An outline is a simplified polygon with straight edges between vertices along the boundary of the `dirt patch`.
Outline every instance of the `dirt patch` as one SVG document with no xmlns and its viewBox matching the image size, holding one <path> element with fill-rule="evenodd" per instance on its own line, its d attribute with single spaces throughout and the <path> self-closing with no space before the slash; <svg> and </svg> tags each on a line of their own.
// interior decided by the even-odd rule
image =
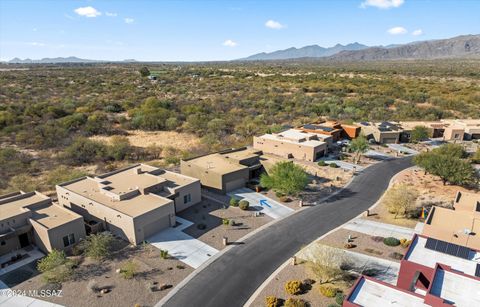
<svg viewBox="0 0 480 307">
<path fill-rule="evenodd" d="M 253 302 L 251 306 L 257 307 L 261 307 L 265 306 L 265 298 L 268 296 L 273 296 L 285 300 L 291 297 L 301 299 L 307 301 L 312 306 L 327 306 L 335 303 L 335 298 L 327 298 L 320 294 L 318 287 L 319 287 L 318 283 L 312 284 L 311 289 L 307 289 L 303 294 L 295 295 L 290 295 L 286 293 L 284 287 L 286 282 L 292 280 L 298 280 L 302 281 L 306 279 L 311 279 L 315 280 L 313 276 L 309 272 L 306 263 L 294 265 L 289 264 L 274 277 L 259 294 Z M 348 294 L 352 285 L 350 283 L 346 283 L 342 281 L 339 281 L 331 284 L 329 284 L 343 291 L 344 294 Z"/>
<path fill-rule="evenodd" d="M 397 256 L 406 254 L 407 248 L 399 246 L 393 247 L 385 245 L 382 240 L 369 235 L 345 229 L 339 229 L 322 239 L 320 243 L 333 247 L 347 250 L 392 261 L 400 262 L 400 259 L 389 256 L 393 253 L 397 253 Z M 344 247 L 349 235 L 352 237 L 350 243 L 356 247 L 348 249 Z"/>
<path fill-rule="evenodd" d="M 443 185 L 442 181 L 439 177 L 427 174 L 421 169 L 416 167 L 413 167 L 400 172 L 393 181 L 393 185 L 401 183 L 406 185 L 418 191 L 419 196 L 414 206 L 418 210 L 423 207 L 430 207 L 434 205 L 445 207 L 451 207 L 453 203 L 457 191 L 476 193 L 476 191 L 467 189 L 463 187 L 455 185 Z M 400 216 L 395 219 L 394 214 L 389 213 L 385 205 L 380 201 L 379 205 L 370 210 L 371 215 L 366 218 L 383 222 L 407 227 L 414 228 L 417 223 L 423 221 L 419 219 L 408 219 Z"/>
<path fill-rule="evenodd" d="M 202 202 L 187 209 L 177 215 L 194 223 L 195 224 L 182 231 L 219 250 L 226 248 L 223 244 L 223 237 L 228 237 L 229 242 L 234 242 L 231 244 L 242 244 L 242 242 L 236 242 L 241 238 L 247 234 L 273 220 L 273 219 L 265 215 L 257 217 L 253 216 L 255 211 L 251 210 L 244 211 L 236 207 L 229 207 L 214 201 L 204 200 Z M 235 225 L 223 225 L 223 219 L 233 220 Z"/>
<path fill-rule="evenodd" d="M 112 254 L 112 258 L 99 263 L 89 259 L 81 259 L 81 264 L 76 268 L 72 279 L 62 284 L 62 297 L 46 297 L 41 299 L 66 306 L 133 306 L 137 303 L 141 306 L 153 306 L 172 289 L 160 290 L 161 285 L 170 285 L 175 286 L 194 270 L 176 259 L 161 259 L 159 250 L 148 244 L 146 248 L 127 246 Z M 40 274 L 14 287 L 14 289 L 29 290 L 36 290 L 45 289 L 45 283 Z M 124 262 L 133 260 L 137 267 L 137 273 L 133 279 L 125 279 L 116 271 Z M 103 294 L 98 291 L 91 291 L 92 284 L 99 288 L 109 289 L 108 293 Z"/>
<path fill-rule="evenodd" d="M 192 134 L 175 132 L 176 131 L 151 131 L 133 130 L 129 130 L 127 137 L 132 145 L 138 147 L 142 147 L 144 148 L 155 145 L 164 147 L 169 146 L 176 148 L 180 150 L 190 150 L 194 148 L 200 147 L 200 139 L 196 136 Z M 90 138 L 92 139 L 107 142 L 112 138 L 108 136 L 94 136 Z"/>
</svg>

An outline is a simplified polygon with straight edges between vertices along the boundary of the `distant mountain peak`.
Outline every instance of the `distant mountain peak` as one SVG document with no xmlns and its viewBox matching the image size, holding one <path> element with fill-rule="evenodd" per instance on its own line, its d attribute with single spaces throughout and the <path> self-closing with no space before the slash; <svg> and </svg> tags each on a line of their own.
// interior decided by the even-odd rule
<svg viewBox="0 0 480 307">
<path fill-rule="evenodd" d="M 277 60 L 292 59 L 308 57 L 314 58 L 327 57 L 342 51 L 359 50 L 369 47 L 356 42 L 354 43 L 345 45 L 339 44 L 339 43 L 332 47 L 325 48 L 315 44 L 306 46 L 300 48 L 292 47 L 285 49 L 267 53 L 263 52 L 250 56 L 240 60 Z"/>
</svg>

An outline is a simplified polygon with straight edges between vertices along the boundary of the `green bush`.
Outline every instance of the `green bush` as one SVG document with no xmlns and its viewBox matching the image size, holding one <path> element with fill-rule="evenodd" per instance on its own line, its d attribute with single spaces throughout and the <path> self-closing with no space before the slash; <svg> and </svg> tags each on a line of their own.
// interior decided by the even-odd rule
<svg viewBox="0 0 480 307">
<path fill-rule="evenodd" d="M 327 165 L 327 164 L 324 160 L 320 160 L 317 164 L 319 165 L 317 166 L 322 166 L 322 167 Z"/>
<path fill-rule="evenodd" d="M 296 295 L 301 293 L 302 289 L 301 290 L 302 284 L 300 280 L 292 280 L 286 282 L 284 287 L 286 292 L 291 295 Z"/>
<path fill-rule="evenodd" d="M 238 207 L 239 203 L 239 200 L 233 197 L 232 197 L 229 202 L 230 206 L 237 207 Z"/>
<path fill-rule="evenodd" d="M 239 203 L 239 208 L 243 210 L 248 210 L 249 208 L 249 202 L 246 200 L 241 200 Z"/>
<path fill-rule="evenodd" d="M 66 258 L 65 252 L 54 249 L 45 257 L 39 261 L 37 265 L 37 269 L 43 274 L 43 278 L 46 282 L 51 283 L 60 283 L 66 281 L 73 273 L 73 269 L 74 263 Z"/>
<path fill-rule="evenodd" d="M 268 307 L 277 307 L 279 304 L 280 303 L 278 298 L 274 296 L 267 296 L 265 299 L 265 306 Z"/>
<path fill-rule="evenodd" d="M 396 246 L 400 245 L 400 240 L 396 239 L 398 238 L 390 237 L 386 237 L 383 241 L 384 244 L 388 246 Z"/>
<path fill-rule="evenodd" d="M 335 163 L 331 163 L 330 162 L 329 167 L 334 168 L 339 168 L 339 166 Z"/>
<path fill-rule="evenodd" d="M 345 298 L 345 295 L 340 291 L 339 291 L 336 293 L 335 300 L 338 305 L 342 306 L 343 302 Z"/>
<path fill-rule="evenodd" d="M 222 224 L 225 225 L 229 225 L 230 220 L 226 218 L 223 218 L 222 220 Z"/>
<path fill-rule="evenodd" d="M 120 273 L 124 279 L 132 279 L 135 275 L 137 272 L 137 264 L 132 261 L 125 261 L 120 268 Z"/>
<path fill-rule="evenodd" d="M 231 226 L 235 226 L 235 221 L 232 219 L 230 219 L 228 225 Z"/>
<path fill-rule="evenodd" d="M 160 250 L 160 257 L 163 259 L 168 259 L 169 257 L 169 255 L 168 250 Z"/>
<path fill-rule="evenodd" d="M 94 234 L 88 236 L 83 242 L 83 248 L 85 251 L 86 256 L 90 257 L 96 260 L 102 260 L 108 256 L 110 248 L 113 240 L 113 236 L 109 233 L 105 232 L 104 233 Z"/>
<path fill-rule="evenodd" d="M 338 289 L 334 287 L 327 285 L 320 285 L 319 288 L 320 293 L 324 296 L 327 297 L 331 298 L 335 297 L 338 291 Z"/>
</svg>

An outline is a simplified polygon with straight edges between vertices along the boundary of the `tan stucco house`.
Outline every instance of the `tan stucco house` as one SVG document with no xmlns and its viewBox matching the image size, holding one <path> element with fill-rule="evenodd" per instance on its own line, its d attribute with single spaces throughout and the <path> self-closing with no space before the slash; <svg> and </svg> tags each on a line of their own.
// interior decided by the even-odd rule
<svg viewBox="0 0 480 307">
<path fill-rule="evenodd" d="M 52 202 L 51 198 L 37 192 L 23 193 L 25 192 L 18 192 L 0 196 L 0 256 L 16 250 L 27 247 L 32 244 L 37 246 L 41 250 L 46 253 L 53 249 L 62 250 L 68 250 L 86 236 L 83 220 L 81 216 Z"/>
<path fill-rule="evenodd" d="M 197 179 L 144 164 L 139 164 L 94 177 L 85 177 L 62 184 L 56 186 L 59 204 L 81 215 L 85 219 L 88 234 L 103 229 L 134 244 L 139 244 L 158 231 L 176 225 L 175 213 L 183 210 L 201 201 L 200 181 Z"/>
<path fill-rule="evenodd" d="M 400 135 L 402 131 L 401 127 L 397 123 L 387 122 L 373 123 L 375 122 L 362 122 L 358 124 L 361 128 L 361 133 L 369 139 L 374 139 L 377 143 L 381 144 L 398 143 L 400 140 Z"/>
<path fill-rule="evenodd" d="M 214 190 L 218 192 L 225 193 L 243 187 L 251 179 L 256 177 L 260 174 L 262 167 L 260 160 L 261 151 L 255 149 L 240 148 L 236 149 L 231 149 L 183 160 L 181 162 L 181 173 L 199 179 L 203 187 Z"/>
<path fill-rule="evenodd" d="M 253 147 L 266 153 L 273 154 L 286 158 L 291 158 L 308 161 L 315 161 L 324 156 L 327 152 L 327 143 L 320 140 L 319 139 L 317 134 L 295 129 L 290 129 L 279 133 L 267 134 L 258 137 L 254 137 L 253 142 Z"/>
</svg>

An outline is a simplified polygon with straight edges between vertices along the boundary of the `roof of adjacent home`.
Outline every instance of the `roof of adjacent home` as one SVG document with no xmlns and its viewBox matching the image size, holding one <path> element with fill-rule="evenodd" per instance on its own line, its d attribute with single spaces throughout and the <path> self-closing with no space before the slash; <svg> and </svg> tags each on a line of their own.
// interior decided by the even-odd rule
<svg viewBox="0 0 480 307">
<path fill-rule="evenodd" d="M 183 186 L 199 180 L 187 176 L 167 171 L 151 166 L 143 164 L 138 164 L 129 167 L 95 177 L 85 177 L 69 182 L 60 185 L 61 187 L 132 217 L 142 215 L 159 207 L 165 205 L 172 203 L 172 200 L 166 197 L 173 195 L 177 187 Z"/>
<path fill-rule="evenodd" d="M 264 134 L 259 138 L 267 139 L 284 142 L 287 142 L 304 146 L 315 147 L 325 144 L 325 142 L 318 140 L 317 134 L 313 133 L 306 132 L 294 129 L 290 129 L 279 133 L 271 134 Z"/>
<path fill-rule="evenodd" d="M 76 219 L 81 218 L 79 215 L 64 208 L 58 205 L 53 204 L 50 198 L 38 192 L 33 192 L 25 193 L 22 191 L 6 195 L 0 196 L 0 220 L 4 220 L 9 218 L 13 218 L 21 214 L 28 213 L 30 218 L 46 228 L 54 228 Z"/>
</svg>

